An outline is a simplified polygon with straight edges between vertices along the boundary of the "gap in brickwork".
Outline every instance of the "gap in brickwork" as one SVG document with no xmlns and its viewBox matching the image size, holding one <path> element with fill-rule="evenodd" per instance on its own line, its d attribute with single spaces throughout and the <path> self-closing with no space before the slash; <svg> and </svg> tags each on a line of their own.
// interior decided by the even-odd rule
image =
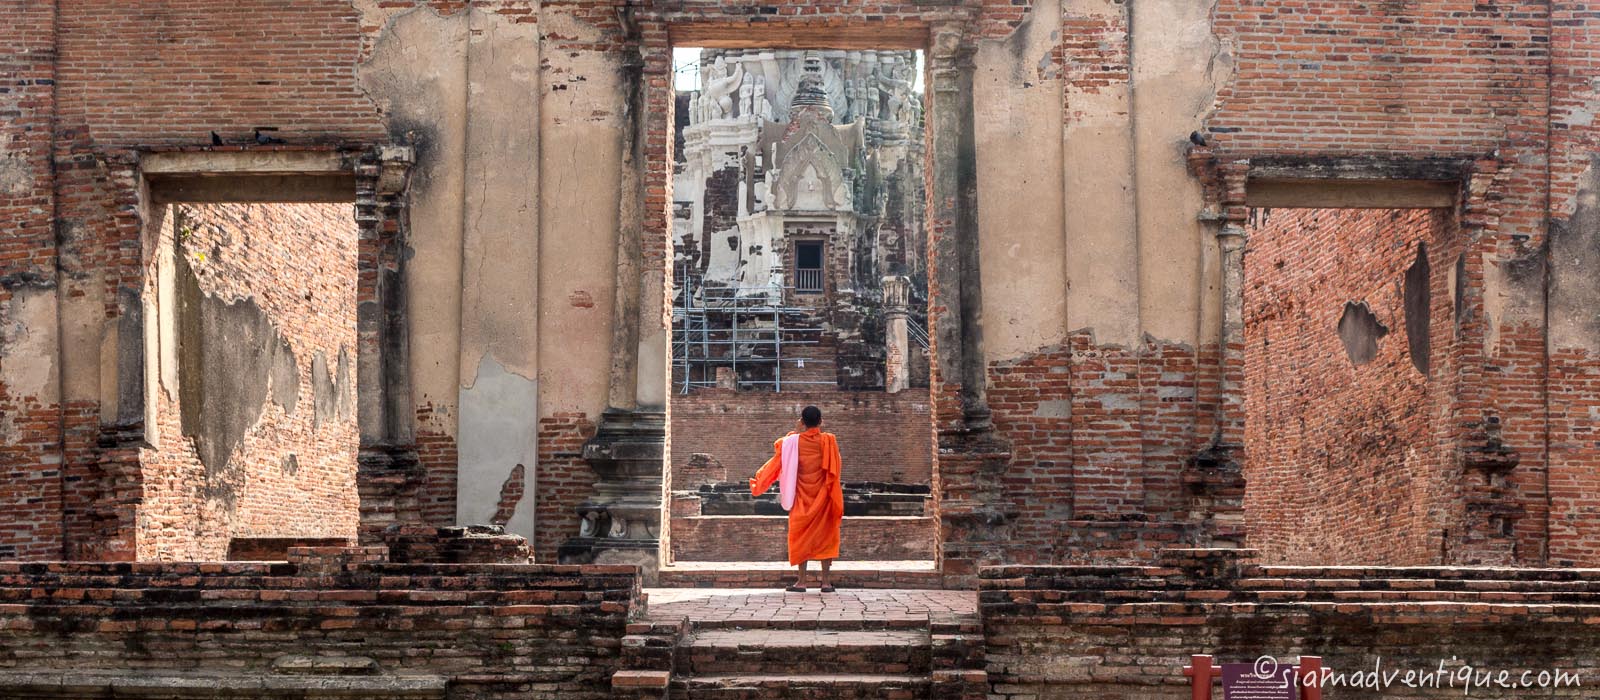
<svg viewBox="0 0 1600 700">
<path fill-rule="evenodd" d="M 1454 262 L 1463 245 L 1451 210 L 1440 208 L 1254 208 L 1249 218 L 1244 287 L 1246 444 L 1246 519 L 1250 546 L 1259 549 L 1266 561 L 1299 564 L 1366 564 L 1417 565 L 1442 563 L 1449 530 L 1459 528 L 1451 439 L 1457 282 Z"/>
<path fill-rule="evenodd" d="M 937 523 L 931 494 L 934 463 L 929 378 L 926 176 L 922 51 L 909 49 L 816 49 L 718 45 L 718 49 L 675 46 L 672 193 L 674 309 L 667 534 L 663 562 L 784 561 L 786 521 L 775 491 L 752 499 L 747 482 L 808 404 L 824 411 L 824 429 L 839 437 L 846 502 L 840 559 L 857 561 L 928 562 L 933 559 Z"/>
<path fill-rule="evenodd" d="M 357 226 L 350 202 L 270 201 L 270 192 L 255 191 L 252 201 L 178 201 L 157 183 L 155 202 L 149 209 L 143 300 L 147 446 L 139 451 L 143 496 L 137 507 L 136 556 L 140 559 L 177 560 L 281 559 L 289 546 L 354 543 L 358 528 L 356 380 Z"/>
</svg>

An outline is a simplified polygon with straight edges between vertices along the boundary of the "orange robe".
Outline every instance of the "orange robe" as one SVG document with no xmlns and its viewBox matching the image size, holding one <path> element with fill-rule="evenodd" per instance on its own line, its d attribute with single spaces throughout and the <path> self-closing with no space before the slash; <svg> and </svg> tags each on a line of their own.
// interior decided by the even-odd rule
<svg viewBox="0 0 1600 700">
<path fill-rule="evenodd" d="M 798 445 L 798 464 L 795 502 L 789 513 L 788 546 L 790 565 L 797 565 L 805 561 L 837 558 L 839 553 L 841 519 L 843 514 L 843 500 L 841 476 L 841 460 L 835 436 L 814 427 L 801 433 Z M 774 443 L 774 456 L 765 463 L 750 481 L 752 496 L 758 496 L 766 491 L 780 478 L 782 443 L 781 439 Z"/>
</svg>

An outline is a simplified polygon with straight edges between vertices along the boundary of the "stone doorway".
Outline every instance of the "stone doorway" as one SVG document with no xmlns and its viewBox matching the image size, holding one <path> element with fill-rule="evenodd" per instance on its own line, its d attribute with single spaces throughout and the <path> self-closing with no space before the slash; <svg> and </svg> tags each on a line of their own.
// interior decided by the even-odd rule
<svg viewBox="0 0 1600 700">
<path fill-rule="evenodd" d="M 845 459 L 845 518 L 841 562 L 884 562 L 883 569 L 932 571 L 937 526 L 932 503 L 933 445 L 929 389 L 928 290 L 923 52 L 916 49 L 844 49 L 702 48 L 674 47 L 675 118 L 673 129 L 671 413 L 663 560 L 673 575 L 699 579 L 713 565 L 751 570 L 750 562 L 784 561 L 786 518 L 774 492 L 752 499 L 746 482 L 807 404 L 822 408 L 826 430 L 838 434 Z"/>
<path fill-rule="evenodd" d="M 352 544 L 358 540 L 361 517 L 357 478 L 361 433 L 357 405 L 361 330 L 357 308 L 363 293 L 361 244 L 366 226 L 354 204 L 361 200 L 352 164 L 360 155 L 321 151 L 282 151 L 263 155 L 224 150 L 143 153 L 136 172 L 148 194 L 137 207 L 141 229 L 140 281 L 125 332 L 127 372 L 119 389 L 119 412 L 143 420 L 137 456 L 142 492 L 134 507 L 105 519 L 115 526 L 82 535 L 78 546 L 110 559 L 279 560 L 289 546 Z"/>
<path fill-rule="evenodd" d="M 972 85 L 977 34 L 973 8 L 940 5 L 911 11 L 891 19 L 850 15 L 843 23 L 774 16 L 755 23 L 747 16 L 710 7 L 653 7 L 623 13 L 622 24 L 631 49 L 623 69 L 631 128 L 623 148 L 621 211 L 609 402 L 582 454 L 597 476 L 592 496 L 577 508 L 582 531 L 559 548 L 563 563 L 639 563 L 650 585 L 663 562 L 671 559 L 669 448 L 669 403 L 674 384 L 672 357 L 674 270 L 674 123 L 677 98 L 671 82 L 673 46 L 727 50 L 868 51 L 924 51 L 928 88 L 922 125 L 926 213 L 917 238 L 925 242 L 927 269 L 937 270 L 928 287 L 928 422 L 936 432 L 928 451 L 965 464 L 953 477 L 941 480 L 938 467 L 932 465 L 924 511 L 936 536 L 930 538 L 933 559 L 919 560 L 921 572 L 969 586 L 991 527 L 969 525 L 994 521 L 988 505 L 993 474 L 1008 454 L 995 442 L 986 401 L 979 312 L 982 302 L 978 269 L 976 171 Z M 832 256 L 838 248 L 824 248 L 824 295 L 839 272 L 856 273 Z M 829 191 L 813 165 L 800 174 L 809 198 Z M 945 522 L 941 491 L 955 492 L 957 525 Z M 810 226 L 826 216 L 796 217 L 788 223 Z M 815 202 L 798 196 L 788 204 L 803 207 Z M 803 230 L 796 239 L 817 239 L 817 231 Z M 697 380 L 716 381 L 714 372 Z"/>
</svg>

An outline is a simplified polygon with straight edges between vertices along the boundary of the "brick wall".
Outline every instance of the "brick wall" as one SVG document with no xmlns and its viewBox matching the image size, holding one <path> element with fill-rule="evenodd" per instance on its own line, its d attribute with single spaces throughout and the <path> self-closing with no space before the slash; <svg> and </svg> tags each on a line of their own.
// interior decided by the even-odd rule
<svg viewBox="0 0 1600 700">
<path fill-rule="evenodd" d="M 139 510 L 138 556 L 143 559 L 224 559 L 233 537 L 355 538 L 357 525 L 355 387 L 355 227 L 348 204 L 183 204 L 171 206 L 162 222 L 160 246 L 174 246 L 175 270 L 148 274 L 152 282 L 169 273 L 175 280 L 170 291 L 151 288 L 149 294 L 171 294 L 176 297 L 160 304 L 162 332 L 154 352 L 161 358 L 151 447 L 142 453 L 144 494 Z"/>
<path fill-rule="evenodd" d="M 1552 565 L 1600 566 L 1600 508 L 1595 495 L 1600 493 L 1600 441 L 1595 438 L 1600 415 L 1600 339 L 1594 315 L 1595 260 L 1581 251 L 1594 251 L 1600 234 L 1600 136 L 1600 121 L 1593 118 L 1600 103 L 1600 85 L 1593 80 L 1600 72 L 1600 8 L 1581 0 L 1563 0 L 1552 3 L 1551 50 L 1557 59 L 1552 68 L 1551 140 L 1552 176 L 1550 184 L 1552 227 L 1552 304 L 1558 317 L 1587 306 L 1589 313 L 1577 324 L 1587 331 L 1575 337 L 1559 330 L 1551 344 L 1549 368 L 1550 450 L 1549 461 L 1550 507 L 1547 554 Z"/>
<path fill-rule="evenodd" d="M 99 146 L 135 144 L 139 147 L 206 144 L 214 130 L 232 145 L 250 143 L 255 126 L 276 126 L 278 135 L 294 143 L 375 140 L 385 137 L 379 115 L 356 81 L 363 36 L 359 11 L 350 4 L 305 0 L 221 4 L 197 2 L 158 6 L 98 0 L 61 5 L 59 34 L 62 127 Z M 100 38 L 139 26 L 114 48 Z"/>
<path fill-rule="evenodd" d="M 1180 672 L 1192 654 L 1213 654 L 1219 663 L 1249 663 L 1269 654 L 1287 666 L 1301 655 L 1319 656 L 1331 672 L 1364 675 L 1360 680 L 1332 678 L 1323 693 L 1330 698 L 1586 697 L 1600 673 L 1593 606 L 1599 582 L 1591 575 L 1558 576 L 1502 569 L 1336 569 L 1248 566 L 1235 570 L 1140 567 L 999 567 L 984 570 L 979 597 L 992 698 L 1054 700 L 1125 700 L 1188 697 L 1188 679 Z M 1561 689 L 1450 685 L 1446 680 L 1427 688 L 1420 679 L 1442 667 L 1454 674 L 1465 664 L 1493 674 L 1505 669 L 1510 683 L 1519 683 L 1524 670 L 1536 685 L 1540 671 L 1575 673 L 1581 685 Z M 1381 690 L 1359 685 L 1376 667 L 1381 674 L 1396 673 Z M 1406 671 L 1415 671 L 1412 688 L 1402 684 Z"/>
<path fill-rule="evenodd" d="M 1546 221 L 1575 227 L 1577 248 L 1595 231 L 1578 204 L 1596 149 L 1593 82 L 1596 17 L 1587 2 L 1378 2 L 1331 5 L 1313 0 L 1220 0 L 1210 18 L 1224 52 L 1217 106 L 1205 122 L 1218 153 L 1231 157 L 1302 155 L 1490 156 L 1500 165 L 1479 239 L 1468 252 L 1467 345 L 1480 349 L 1457 370 L 1479 386 L 1464 386 L 1457 414 L 1462 423 L 1494 424 L 1521 460 L 1508 485 L 1525 514 L 1514 522 L 1517 556 L 1561 563 L 1595 563 L 1593 390 L 1600 372 L 1592 341 L 1548 348 L 1541 310 Z M 100 300 L 108 324 L 128 318 L 122 292 L 141 289 L 139 228 L 126 225 L 137 189 L 122 165 L 132 148 L 206 144 L 210 129 L 236 144 L 256 125 L 276 125 L 292 144 L 385 141 L 381 115 L 357 83 L 357 65 L 380 31 L 349 4 L 317 1 L 149 4 L 99 1 L 52 6 L 36 3 L 6 8 L 15 41 L 0 42 L 0 64 L 8 77 L 0 111 L 0 310 L 10 319 L 41 297 Z M 993 548 L 1019 560 L 1044 557 L 1070 523 L 1185 519 L 1184 468 L 1209 437 L 1217 389 L 1215 347 L 1153 342 L 1137 348 L 1100 347 L 1086 331 L 1030 356 L 1001 359 L 990 370 L 999 436 L 1016 443 L 1001 499 L 1019 514 L 1009 539 Z M 98 511 L 139 496 L 127 455 L 144 435 L 82 395 L 68 400 L 8 383 L 0 388 L 0 420 L 23 431 L 0 440 L 0 501 L 24 515 L 0 524 L 0 556 L 59 557 L 63 528 L 106 533 L 106 548 L 73 554 L 132 557 L 128 521 Z M 771 4 L 742 2 L 653 8 L 641 21 L 647 64 L 646 208 L 659 213 L 670 210 L 670 64 L 665 20 L 803 24 L 846 33 L 924 31 L 929 20 L 960 19 L 966 7 L 905 3 Z M 1126 17 L 1076 8 L 1063 16 L 1058 57 L 1075 89 L 1115 88 L 1139 74 L 1129 64 Z M 617 51 L 618 19 L 612 7 L 558 2 L 543 9 L 596 30 L 546 36 L 554 50 Z M 454 512 L 451 437 L 423 430 L 419 441 L 432 470 L 424 498 L 430 521 Z M 975 28 L 985 37 L 1004 38 L 1029 16 L 1029 5 L 986 0 Z M 667 273 L 671 251 L 667 216 L 646 216 L 645 267 Z M 379 2 L 386 17 L 418 5 L 456 13 L 460 2 Z M 941 424 L 952 423 L 955 387 L 935 380 Z M 932 310 L 949 312 L 948 288 L 941 299 L 934 273 Z M 21 354 L 0 356 L 0 375 L 9 377 Z M 935 240 L 945 240 L 952 222 L 934 220 Z M 1516 301 L 1488 318 L 1487 302 Z"/>
<path fill-rule="evenodd" d="M 435 428 L 442 418 L 436 415 L 434 407 L 430 404 L 418 409 L 417 416 L 418 429 L 415 440 L 418 458 L 423 468 L 423 478 L 418 490 L 419 511 L 418 517 L 423 522 L 435 525 L 453 524 L 456 516 L 456 500 L 458 453 L 454 437 Z"/>
<path fill-rule="evenodd" d="M 56 258 L 53 183 L 51 179 L 52 120 L 56 104 L 54 46 L 56 35 L 51 6 L 40 3 L 8 6 L 6 40 L 0 43 L 0 71 L 5 89 L 0 92 L 0 330 L 0 406 L 0 508 L 9 514 L 0 525 L 0 559 L 62 557 L 61 410 L 57 388 L 49 382 L 48 367 L 26 367 L 30 354 L 37 361 L 55 342 L 55 329 L 48 319 L 54 312 Z"/>
<path fill-rule="evenodd" d="M 1246 418 L 1246 517 L 1250 544 L 1270 560 L 1291 563 L 1440 564 L 1448 530 L 1461 528 L 1450 400 L 1455 385 L 1449 357 L 1455 331 L 1452 274 L 1459 248 L 1450 211 L 1436 209 L 1256 209 L 1245 258 Z M 1387 333 L 1370 341 L 1375 354 L 1353 362 L 1340 336 L 1363 313 L 1348 304 L 1362 304 Z M 1426 308 L 1407 308 L 1407 276 L 1414 264 L 1426 283 Z M 1426 336 L 1415 357 L 1411 351 L 1418 319 Z M 1418 262 L 1419 246 L 1426 250 L 1425 267 Z"/>
<path fill-rule="evenodd" d="M 102 691 L 169 681 L 197 689 L 243 688 L 253 697 L 303 697 L 306 687 L 366 689 L 366 697 L 395 697 L 407 688 L 431 689 L 439 697 L 455 699 L 526 698 L 608 698 L 628 615 L 640 604 L 638 579 L 632 567 L 512 565 L 446 565 L 369 563 L 370 557 L 311 557 L 280 564 L 0 564 L 0 695 L 16 697 L 31 683 L 59 686 L 63 680 Z"/>
<path fill-rule="evenodd" d="M 535 561 L 552 562 L 557 560 L 557 549 L 561 543 L 579 534 L 578 506 L 591 496 L 597 477 L 593 469 L 582 457 L 582 445 L 593 437 L 597 427 L 592 419 L 582 413 L 568 412 L 542 417 L 539 422 L 536 518 Z"/>
<path fill-rule="evenodd" d="M 1001 480 L 1009 510 L 1016 516 L 993 551 L 1004 561 L 1040 563 L 1141 559 L 1175 543 L 1195 541 L 1204 534 L 1200 523 L 1186 521 L 1191 496 L 1183 475 L 1202 446 L 1215 394 L 1214 364 L 1206 363 L 1207 349 L 1152 341 L 1134 349 L 1097 344 L 1091 332 L 1078 332 L 1066 343 L 1012 361 L 991 363 L 988 395 L 996 432 L 1004 438 L 1012 454 Z"/>
<path fill-rule="evenodd" d="M 926 396 L 914 391 L 891 394 L 868 392 L 705 392 L 672 396 L 671 431 L 674 439 L 671 460 L 673 490 L 693 489 L 700 485 L 678 478 L 687 471 L 691 456 L 697 453 L 708 454 L 727 469 L 728 479 L 742 483 L 772 456 L 772 443 L 793 429 L 803 407 L 816 404 L 824 414 L 823 430 L 836 434 L 842 457 L 844 482 L 929 483 L 932 468 L 931 427 Z"/>
</svg>

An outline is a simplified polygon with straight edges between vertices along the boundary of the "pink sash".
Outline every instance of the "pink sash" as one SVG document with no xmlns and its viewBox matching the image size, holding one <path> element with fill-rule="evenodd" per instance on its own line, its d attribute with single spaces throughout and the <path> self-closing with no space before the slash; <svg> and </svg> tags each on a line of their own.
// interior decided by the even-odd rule
<svg viewBox="0 0 1600 700">
<path fill-rule="evenodd" d="M 780 502 L 785 511 L 791 510 L 795 500 L 798 470 L 798 448 L 799 434 L 791 434 L 782 439 L 779 483 L 780 491 Z"/>
</svg>

